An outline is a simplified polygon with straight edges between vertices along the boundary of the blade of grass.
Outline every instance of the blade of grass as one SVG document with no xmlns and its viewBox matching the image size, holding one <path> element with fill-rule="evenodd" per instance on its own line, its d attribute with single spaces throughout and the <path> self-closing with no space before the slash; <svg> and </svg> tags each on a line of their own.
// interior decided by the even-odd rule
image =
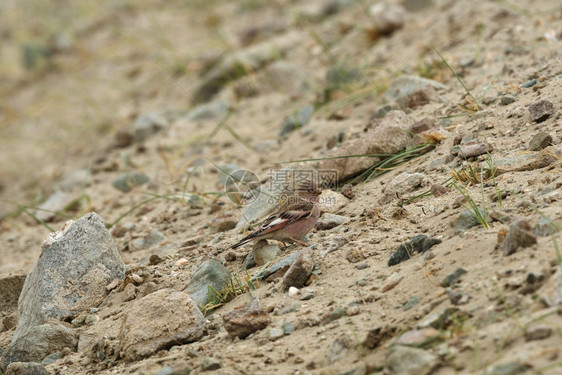
<svg viewBox="0 0 562 375">
<path fill-rule="evenodd" d="M 480 111 L 480 108 L 477 101 L 468 89 L 460 77 L 455 71 L 449 64 L 439 51 L 434 47 L 432 45 L 432 48 L 439 56 L 444 63 L 453 74 L 455 77 L 465 90 L 466 92 L 472 100 L 476 107 L 476 111 Z"/>
</svg>

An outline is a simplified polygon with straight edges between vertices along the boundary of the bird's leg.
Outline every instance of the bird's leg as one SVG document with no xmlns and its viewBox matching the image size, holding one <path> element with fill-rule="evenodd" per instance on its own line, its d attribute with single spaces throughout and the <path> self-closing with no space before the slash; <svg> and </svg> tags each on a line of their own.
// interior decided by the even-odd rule
<svg viewBox="0 0 562 375">
<path fill-rule="evenodd" d="M 298 244 L 302 246 L 306 246 L 305 247 L 309 246 L 309 244 L 302 241 L 294 238 L 290 238 L 290 240 L 291 240 Z"/>
</svg>

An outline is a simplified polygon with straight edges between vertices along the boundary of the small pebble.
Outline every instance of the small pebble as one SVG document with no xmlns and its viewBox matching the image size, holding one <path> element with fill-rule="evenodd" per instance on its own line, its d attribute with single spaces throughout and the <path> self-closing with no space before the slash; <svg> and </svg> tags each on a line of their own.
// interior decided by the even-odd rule
<svg viewBox="0 0 562 375">
<path fill-rule="evenodd" d="M 299 293 L 299 289 L 295 287 L 291 286 L 292 287 L 289 287 L 288 293 L 289 297 L 293 297 L 295 296 Z"/>
</svg>

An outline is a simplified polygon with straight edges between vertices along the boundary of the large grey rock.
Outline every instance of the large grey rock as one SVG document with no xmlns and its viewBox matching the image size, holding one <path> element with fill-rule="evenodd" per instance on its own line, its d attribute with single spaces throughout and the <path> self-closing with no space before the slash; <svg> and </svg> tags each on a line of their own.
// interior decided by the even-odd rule
<svg viewBox="0 0 562 375">
<path fill-rule="evenodd" d="M 199 307 L 204 305 L 211 301 L 208 300 L 209 295 L 209 286 L 213 288 L 215 291 L 219 291 L 225 287 L 230 278 L 230 272 L 222 264 L 215 260 L 207 260 L 199 266 L 185 290 L 185 292 L 189 293 L 195 302 Z"/>
<path fill-rule="evenodd" d="M 42 243 L 42 252 L 35 266 L 26 279 L 19 300 L 19 320 L 14 337 L 14 342 L 35 326 L 45 323 L 51 318 L 62 320 L 73 318 L 80 312 L 99 305 L 107 294 L 106 285 L 114 279 L 123 279 L 125 275 L 125 268 L 120 255 L 101 217 L 95 213 L 90 213 L 76 221 L 69 220 L 61 230 L 50 234 L 48 239 Z"/>
<path fill-rule="evenodd" d="M 2 370 L 5 371 L 10 363 L 17 362 L 41 362 L 44 358 L 50 354 L 60 351 L 64 348 L 69 348 L 75 352 L 78 341 L 74 332 L 70 329 L 61 324 L 43 324 L 34 327 L 22 335 L 15 336 L 12 342 L 8 347 L 4 356 L 2 364 Z"/>
<path fill-rule="evenodd" d="M 134 302 L 125 314 L 120 331 L 120 354 L 127 361 L 135 361 L 149 356 L 161 350 L 165 350 L 176 345 L 181 345 L 196 341 L 203 337 L 207 332 L 205 324 L 205 319 L 193 300 L 187 293 L 168 288 L 150 294 Z"/>
</svg>

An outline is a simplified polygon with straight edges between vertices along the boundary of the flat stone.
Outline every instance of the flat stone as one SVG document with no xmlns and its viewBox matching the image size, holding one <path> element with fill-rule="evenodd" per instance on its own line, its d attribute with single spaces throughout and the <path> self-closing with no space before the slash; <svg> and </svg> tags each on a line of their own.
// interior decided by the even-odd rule
<svg viewBox="0 0 562 375">
<path fill-rule="evenodd" d="M 400 345 L 418 347 L 423 347 L 442 339 L 441 333 L 436 329 L 430 327 L 430 328 L 411 330 L 404 333 L 393 343 L 396 345 Z"/>
<path fill-rule="evenodd" d="M 431 353 L 421 349 L 399 345 L 393 345 L 389 351 L 386 360 L 386 364 L 392 373 L 398 374 L 419 375 L 428 375 L 432 373 L 434 369 L 438 367 L 440 362 L 437 356 Z"/>
<path fill-rule="evenodd" d="M 192 298 L 189 294 L 171 289 L 162 289 L 135 301 L 125 314 L 122 322 L 119 340 L 121 357 L 128 362 L 137 361 L 152 355 L 158 351 L 168 349 L 176 345 L 181 345 L 197 341 L 207 333 L 205 319 Z"/>
<path fill-rule="evenodd" d="M 269 325 L 270 321 L 267 311 L 262 309 L 257 298 L 251 298 L 250 300 L 243 309 L 236 309 L 222 316 L 223 326 L 230 336 L 242 339 L 257 331 L 265 328 Z"/>
<path fill-rule="evenodd" d="M 281 338 L 285 335 L 282 329 L 274 328 L 273 328 L 269 330 L 268 336 L 271 341 L 275 341 Z"/>
<path fill-rule="evenodd" d="M 112 182 L 112 186 L 117 189 L 125 193 L 129 192 L 135 187 L 141 186 L 146 183 L 150 180 L 148 176 L 142 173 L 138 172 L 133 172 L 131 173 L 125 173 L 120 175 Z"/>
<path fill-rule="evenodd" d="M 415 76 L 401 76 L 392 82 L 392 83 L 385 93 L 384 95 L 387 100 L 396 102 L 400 99 L 405 98 L 409 94 L 416 91 L 421 90 L 425 88 L 430 87 L 436 90 L 445 90 L 446 86 L 436 81 L 428 79 Z"/>
<path fill-rule="evenodd" d="M 382 288 L 382 292 L 386 292 L 392 289 L 401 282 L 404 277 L 404 276 L 396 272 L 395 272 L 391 274 L 391 276 L 386 279 L 384 283 Z"/>
<path fill-rule="evenodd" d="M 316 230 L 328 230 L 349 222 L 350 218 L 345 216 L 332 214 L 327 212 L 324 212 L 316 224 Z"/>
<path fill-rule="evenodd" d="M 441 281 L 440 286 L 444 287 L 448 287 L 452 285 L 454 283 L 463 275 L 467 273 L 466 269 L 461 268 L 457 268 L 454 272 L 448 275 Z"/>
<path fill-rule="evenodd" d="M 501 364 L 493 366 L 488 367 L 481 375 L 517 375 L 525 373 L 532 367 L 528 365 L 519 362 L 515 361 L 504 364 Z"/>
</svg>

